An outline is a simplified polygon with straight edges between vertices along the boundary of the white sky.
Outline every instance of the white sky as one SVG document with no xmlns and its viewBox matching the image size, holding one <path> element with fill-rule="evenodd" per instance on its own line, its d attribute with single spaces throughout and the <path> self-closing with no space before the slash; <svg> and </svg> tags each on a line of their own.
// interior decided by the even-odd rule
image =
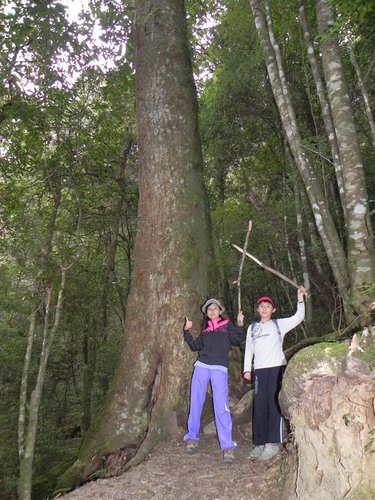
<svg viewBox="0 0 375 500">
<path fill-rule="evenodd" d="M 82 11 L 87 11 L 88 9 L 89 0 L 60 0 L 61 3 L 67 7 L 67 11 L 68 19 L 72 22 L 79 22 L 79 16 Z M 92 64 L 100 66 L 104 70 L 108 70 L 116 66 L 115 65 L 114 61 L 109 59 L 99 58 L 98 60 L 92 61 Z M 92 37 L 91 41 L 98 46 L 102 45 L 103 43 L 100 39 L 100 37 L 102 30 L 98 23 L 96 22 L 92 33 Z M 75 80 L 78 74 L 73 76 L 73 81 Z"/>
<path fill-rule="evenodd" d="M 79 13 L 83 10 L 86 10 L 88 6 L 88 0 L 60 0 L 62 4 L 68 7 L 68 14 L 71 20 L 73 21 L 77 21 Z"/>
</svg>

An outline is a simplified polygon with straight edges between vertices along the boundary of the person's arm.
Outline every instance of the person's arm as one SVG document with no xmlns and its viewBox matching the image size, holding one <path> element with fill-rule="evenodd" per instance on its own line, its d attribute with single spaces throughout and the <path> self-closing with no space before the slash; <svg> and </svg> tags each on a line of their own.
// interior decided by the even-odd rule
<svg viewBox="0 0 375 500">
<path fill-rule="evenodd" d="M 297 308 L 296 313 L 292 316 L 287 318 L 283 318 L 277 319 L 278 325 L 280 329 L 283 338 L 287 332 L 288 332 L 300 324 L 305 318 L 305 304 L 304 299 L 306 292 L 305 288 L 302 286 L 300 286 L 297 292 Z"/>
</svg>

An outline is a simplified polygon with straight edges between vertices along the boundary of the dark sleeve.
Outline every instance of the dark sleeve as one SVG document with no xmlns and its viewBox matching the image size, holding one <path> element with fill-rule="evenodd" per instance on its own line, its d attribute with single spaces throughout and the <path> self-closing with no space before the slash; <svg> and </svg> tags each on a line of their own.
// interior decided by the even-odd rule
<svg viewBox="0 0 375 500">
<path fill-rule="evenodd" d="M 239 346 L 243 344 L 244 338 L 243 327 L 239 327 L 232 324 L 234 323 L 230 322 L 228 324 L 228 330 L 230 342 L 232 345 Z"/>
<path fill-rule="evenodd" d="M 199 351 L 202 347 L 202 338 L 200 334 L 196 339 L 191 335 L 191 334 L 189 330 L 184 330 L 183 333 L 185 342 L 187 343 L 192 351 Z"/>
</svg>

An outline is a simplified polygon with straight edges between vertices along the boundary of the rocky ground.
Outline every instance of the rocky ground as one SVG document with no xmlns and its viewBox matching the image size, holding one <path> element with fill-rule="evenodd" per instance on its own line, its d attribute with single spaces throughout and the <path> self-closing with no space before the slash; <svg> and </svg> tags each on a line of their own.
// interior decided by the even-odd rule
<svg viewBox="0 0 375 500">
<path fill-rule="evenodd" d="M 266 461 L 258 461 L 249 459 L 250 441 L 238 427 L 233 433 L 237 443 L 235 464 L 222 463 L 222 454 L 215 436 L 207 435 L 202 437 L 198 451 L 191 455 L 186 453 L 181 438 L 171 438 L 156 447 L 144 462 L 118 477 L 98 480 L 86 484 L 64 496 L 64 500 L 72 500 L 99 499 L 103 500 L 152 499 L 205 499 L 209 500 L 234 498 L 241 499 L 273 500 L 290 498 L 283 493 L 282 475 L 288 454 L 285 450 L 272 460 Z"/>
</svg>

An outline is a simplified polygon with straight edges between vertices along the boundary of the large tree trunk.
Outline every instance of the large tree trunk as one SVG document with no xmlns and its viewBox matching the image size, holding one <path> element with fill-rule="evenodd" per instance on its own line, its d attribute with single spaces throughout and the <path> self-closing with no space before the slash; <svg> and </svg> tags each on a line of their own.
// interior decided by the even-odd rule
<svg viewBox="0 0 375 500">
<path fill-rule="evenodd" d="M 188 399 L 188 379 L 190 375 L 191 356 L 183 341 L 182 330 L 185 313 L 195 317 L 195 324 L 199 323 L 199 305 L 207 290 L 208 270 L 212 254 L 208 210 L 202 172 L 202 161 L 197 122 L 197 104 L 187 40 L 183 1 L 167 0 L 146 0 L 136 2 L 136 71 L 137 117 L 140 170 L 139 175 L 139 224 L 135 247 L 135 261 L 125 323 L 126 341 L 108 400 L 100 420 L 96 426 L 92 426 L 82 447 L 79 459 L 62 479 L 61 485 L 71 487 L 84 480 L 98 468 L 105 469 L 108 476 L 142 460 L 159 440 L 177 430 L 185 421 Z"/>
<path fill-rule="evenodd" d="M 374 407 L 375 375 L 366 363 L 358 359 L 358 351 L 343 344 L 333 343 L 326 343 L 303 349 L 292 358 L 286 370 L 279 399 L 284 414 L 290 421 L 296 446 L 297 460 L 293 472 L 295 476 L 295 497 L 292 493 L 288 498 L 310 499 L 373 498 L 375 483 L 374 469 L 375 465 L 375 445 L 374 432 L 375 420 Z"/>
</svg>

